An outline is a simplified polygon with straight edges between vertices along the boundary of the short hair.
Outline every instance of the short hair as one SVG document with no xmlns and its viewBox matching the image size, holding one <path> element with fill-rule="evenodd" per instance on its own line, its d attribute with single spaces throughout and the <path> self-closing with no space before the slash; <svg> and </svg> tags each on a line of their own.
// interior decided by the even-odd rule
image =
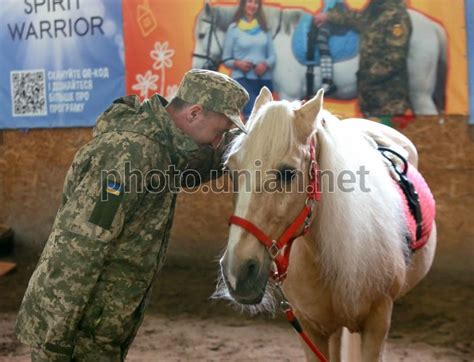
<svg viewBox="0 0 474 362">
<path fill-rule="evenodd" d="M 181 110 L 190 106 L 191 106 L 191 103 L 185 101 L 180 98 L 176 97 L 175 97 L 170 101 L 169 106 L 174 108 L 177 110 Z"/>
<path fill-rule="evenodd" d="M 168 106 L 173 108 L 178 111 L 180 111 L 189 107 L 193 105 L 192 103 L 185 101 L 178 97 L 177 97 L 172 98 L 172 99 L 168 105 Z M 206 115 L 210 113 L 217 113 L 203 107 L 204 114 Z"/>
</svg>

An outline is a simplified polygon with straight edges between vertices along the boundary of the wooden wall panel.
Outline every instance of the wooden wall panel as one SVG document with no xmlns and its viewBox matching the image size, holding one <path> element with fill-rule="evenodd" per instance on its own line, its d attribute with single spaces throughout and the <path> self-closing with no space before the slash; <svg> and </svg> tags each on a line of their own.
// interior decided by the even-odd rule
<svg viewBox="0 0 474 362">
<path fill-rule="evenodd" d="M 48 236 L 60 199 L 62 186 L 65 174 L 77 149 L 91 138 L 91 129 L 53 129 L 51 130 L 9 131 L 0 132 L 0 223 L 6 223 L 13 227 L 17 236 L 18 252 L 22 255 L 37 255 Z M 474 225 L 474 146 L 471 129 L 464 118 L 451 117 L 442 121 L 435 119 L 419 119 L 402 131 L 418 146 L 421 170 L 434 192 L 438 207 L 439 251 L 448 258 L 451 253 L 459 253 L 466 257 L 473 257 Z M 230 194 L 208 194 L 197 193 L 179 195 L 168 260 L 180 262 L 195 260 L 207 264 L 215 260 L 225 245 L 227 230 L 227 218 L 232 208 Z"/>
</svg>

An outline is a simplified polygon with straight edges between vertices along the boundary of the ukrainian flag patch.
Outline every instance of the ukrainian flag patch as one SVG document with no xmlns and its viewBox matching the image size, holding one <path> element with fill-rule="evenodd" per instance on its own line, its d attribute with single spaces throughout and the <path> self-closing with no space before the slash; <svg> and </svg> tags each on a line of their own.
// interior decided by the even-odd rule
<svg viewBox="0 0 474 362">
<path fill-rule="evenodd" d="M 88 222 L 90 222 L 107 230 L 110 230 L 113 222 L 121 204 L 124 196 L 124 191 L 123 186 L 119 183 L 105 179 L 103 182 L 100 194 L 98 196 Z"/>
<path fill-rule="evenodd" d="M 113 195 L 120 196 L 120 195 L 122 191 L 122 186 L 118 183 L 112 181 L 108 181 L 107 183 L 106 192 Z"/>
</svg>

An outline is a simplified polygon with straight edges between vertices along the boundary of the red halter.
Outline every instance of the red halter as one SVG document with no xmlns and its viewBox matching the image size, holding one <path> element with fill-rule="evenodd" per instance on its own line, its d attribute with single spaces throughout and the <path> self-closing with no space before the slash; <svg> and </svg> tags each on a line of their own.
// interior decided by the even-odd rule
<svg viewBox="0 0 474 362">
<path fill-rule="evenodd" d="M 304 207 L 295 219 L 278 239 L 272 239 L 264 233 L 264 232 L 251 222 L 235 215 L 232 215 L 229 220 L 229 224 L 233 224 L 241 227 L 256 237 L 267 249 L 271 258 L 276 266 L 276 270 L 272 271 L 271 278 L 278 282 L 282 282 L 286 277 L 292 243 L 298 237 L 305 234 L 308 230 L 312 220 L 312 213 L 315 205 L 315 201 L 319 201 L 321 196 L 320 185 L 318 181 L 318 165 L 316 161 L 315 148 L 315 141 L 313 136 L 310 141 L 310 160 L 309 175 L 310 183 L 307 188 L 307 196 Z M 302 225 L 304 225 L 302 233 L 295 235 Z"/>
<path fill-rule="evenodd" d="M 286 299 L 280 285 L 286 277 L 291 249 L 293 241 L 298 237 L 305 234 L 308 230 L 312 220 L 312 215 L 315 204 L 315 202 L 320 200 L 321 195 L 317 160 L 316 162 L 315 141 L 313 136 L 310 141 L 310 159 L 309 176 L 310 182 L 307 188 L 307 195 L 304 207 L 295 219 L 277 240 L 271 238 L 251 222 L 232 214 L 229 220 L 229 224 L 233 224 L 241 227 L 256 237 L 267 249 L 276 267 L 271 273 L 270 277 L 276 281 L 282 298 L 281 307 L 287 319 L 300 336 L 321 362 L 328 362 L 325 357 L 312 342 L 304 332 L 298 320 L 294 314 L 291 306 Z M 303 224 L 303 231 L 298 235 L 295 234 Z"/>
</svg>

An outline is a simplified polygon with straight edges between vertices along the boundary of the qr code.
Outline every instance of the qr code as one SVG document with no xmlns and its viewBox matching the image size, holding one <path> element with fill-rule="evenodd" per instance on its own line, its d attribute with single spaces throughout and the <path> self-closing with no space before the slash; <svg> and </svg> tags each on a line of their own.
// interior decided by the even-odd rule
<svg viewBox="0 0 474 362">
<path fill-rule="evenodd" d="M 47 114 L 46 101 L 46 97 L 45 70 L 25 70 L 23 71 L 14 71 L 10 72 L 11 80 L 12 104 L 13 116 L 38 116 Z"/>
</svg>

